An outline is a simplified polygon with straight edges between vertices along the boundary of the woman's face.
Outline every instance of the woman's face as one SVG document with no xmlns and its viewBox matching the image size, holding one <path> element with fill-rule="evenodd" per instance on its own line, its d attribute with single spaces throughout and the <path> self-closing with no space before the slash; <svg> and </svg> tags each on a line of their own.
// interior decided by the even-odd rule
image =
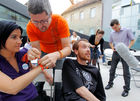
<svg viewBox="0 0 140 101">
<path fill-rule="evenodd" d="M 97 37 L 100 39 L 103 38 L 103 34 L 101 34 L 97 33 Z"/>
<path fill-rule="evenodd" d="M 9 36 L 6 41 L 5 46 L 6 49 L 11 52 L 18 52 L 22 43 L 21 38 L 21 30 L 19 29 L 15 29 Z"/>
</svg>

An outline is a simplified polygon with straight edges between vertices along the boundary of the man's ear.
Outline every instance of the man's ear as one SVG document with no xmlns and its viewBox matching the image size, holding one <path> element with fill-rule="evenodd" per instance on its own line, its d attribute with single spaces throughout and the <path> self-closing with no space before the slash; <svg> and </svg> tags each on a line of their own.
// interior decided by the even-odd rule
<svg viewBox="0 0 140 101">
<path fill-rule="evenodd" d="M 78 50 L 75 49 L 74 52 L 76 55 L 77 57 L 78 53 Z"/>
</svg>

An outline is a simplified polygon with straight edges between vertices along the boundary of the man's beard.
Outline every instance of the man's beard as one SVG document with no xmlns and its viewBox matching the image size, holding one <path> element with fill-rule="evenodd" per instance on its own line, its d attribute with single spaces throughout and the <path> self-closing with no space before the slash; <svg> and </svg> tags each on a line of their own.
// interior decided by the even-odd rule
<svg viewBox="0 0 140 101">
<path fill-rule="evenodd" d="M 41 32 L 45 32 L 48 28 L 46 26 L 42 26 L 40 30 Z"/>
<path fill-rule="evenodd" d="M 79 57 L 80 59 L 85 61 L 90 60 L 90 56 L 88 57 L 87 55 L 79 54 Z"/>
</svg>

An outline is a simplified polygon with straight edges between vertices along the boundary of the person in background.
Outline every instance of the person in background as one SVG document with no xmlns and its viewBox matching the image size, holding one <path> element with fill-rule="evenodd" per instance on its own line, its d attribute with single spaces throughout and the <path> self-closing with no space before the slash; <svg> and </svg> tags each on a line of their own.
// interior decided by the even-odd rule
<svg viewBox="0 0 140 101">
<path fill-rule="evenodd" d="M 71 37 L 70 36 L 72 47 L 74 43 L 78 40 L 80 40 L 80 36 L 78 36 L 76 32 L 73 31 Z"/>
<path fill-rule="evenodd" d="M 20 51 L 20 47 L 22 43 L 21 39 L 22 31 L 23 31 L 21 27 L 16 24 L 15 22 L 8 21 L 2 20 L 4 21 L 0 21 L 0 62 L 0 101 L 33 101 L 37 96 L 38 95 L 35 87 L 32 83 L 33 80 L 41 73 L 44 68 L 37 66 L 31 70 L 31 65 L 29 65 L 29 60 L 32 60 L 32 57 L 40 58 L 40 53 L 36 48 L 32 48 L 29 50 L 22 48 Z"/>
<path fill-rule="evenodd" d="M 28 49 L 28 50 L 33 47 L 31 45 L 30 42 L 30 41 L 27 37 L 27 42 L 25 43 L 24 48 Z"/>
<path fill-rule="evenodd" d="M 27 36 L 22 36 L 22 42 L 21 47 L 23 47 L 27 41 Z"/>
<path fill-rule="evenodd" d="M 99 54 L 98 45 L 100 45 L 101 54 L 100 57 L 102 58 L 104 54 L 104 48 L 103 50 L 104 41 L 103 37 L 104 35 L 104 31 L 102 30 L 98 30 L 100 29 L 97 30 L 95 35 L 91 35 L 89 39 L 90 44 L 93 45 L 93 48 L 91 48 L 91 61 L 92 65 L 95 65 L 96 66 L 97 59 L 99 58 Z"/>
<path fill-rule="evenodd" d="M 38 62 L 44 67 L 52 68 L 55 67 L 55 69 L 62 69 L 62 66 L 64 59 L 61 59 L 67 56 L 71 53 L 70 43 L 70 39 L 69 38 L 70 34 L 68 25 L 66 21 L 62 16 L 54 14 L 52 14 L 51 6 L 50 5 L 49 0 L 29 0 L 28 3 L 28 11 L 31 19 L 30 20 L 27 25 L 27 33 L 30 40 L 31 46 L 37 48 L 41 53 L 42 54 L 41 57 Z M 43 88 L 44 82 L 41 82 L 37 84 L 38 91 L 41 93 L 43 90 Z M 57 97 L 56 100 L 59 100 Z"/>
<path fill-rule="evenodd" d="M 106 85 L 105 89 L 110 89 L 113 85 L 113 81 L 115 77 L 115 73 L 117 66 L 118 62 L 121 60 L 123 68 L 123 74 L 125 85 L 123 87 L 124 89 L 121 95 L 124 97 L 128 96 L 128 95 L 130 88 L 130 76 L 129 67 L 128 65 L 121 57 L 117 52 L 115 49 L 115 47 L 118 43 L 122 42 L 123 43 L 130 48 L 131 48 L 131 47 L 134 43 L 135 42 L 133 34 L 131 30 L 126 28 L 121 28 L 119 21 L 117 19 L 113 19 L 110 24 L 110 25 L 114 31 L 111 33 L 110 38 L 110 47 L 112 48 L 113 52 L 111 65 L 109 77 L 109 81 L 107 87 Z"/>
<path fill-rule="evenodd" d="M 80 40 L 80 36 L 78 36 L 76 32 L 73 31 L 71 37 L 70 36 L 71 46 L 71 50 L 73 45 L 77 40 Z M 70 56 L 75 57 L 75 55 L 72 49 L 71 54 L 72 55 Z"/>
<path fill-rule="evenodd" d="M 65 60 L 62 71 L 62 80 L 63 88 L 62 93 L 63 91 L 63 97 L 62 97 L 64 101 L 106 101 L 106 96 L 105 94 L 103 85 L 101 76 L 99 70 L 95 67 L 91 65 L 88 65 L 87 61 L 90 60 L 90 46 L 91 46 L 87 39 L 81 39 L 77 41 L 76 41 L 73 46 L 73 49 L 75 53 L 77 58 L 76 60 L 68 59 Z"/>
</svg>

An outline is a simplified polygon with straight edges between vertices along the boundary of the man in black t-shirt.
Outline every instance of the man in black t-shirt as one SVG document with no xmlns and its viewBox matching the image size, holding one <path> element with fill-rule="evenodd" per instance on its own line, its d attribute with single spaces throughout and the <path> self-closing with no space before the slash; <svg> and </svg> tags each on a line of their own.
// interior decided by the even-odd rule
<svg viewBox="0 0 140 101">
<path fill-rule="evenodd" d="M 64 101 L 104 101 L 106 100 L 106 96 L 104 90 L 102 80 L 100 73 L 97 68 L 89 65 L 87 63 L 90 59 L 90 43 L 85 39 L 81 39 L 77 41 L 76 41 L 73 46 L 73 49 L 77 57 L 77 60 L 66 59 L 63 66 L 62 73 L 62 77 L 63 91 L 63 95 Z"/>
</svg>

